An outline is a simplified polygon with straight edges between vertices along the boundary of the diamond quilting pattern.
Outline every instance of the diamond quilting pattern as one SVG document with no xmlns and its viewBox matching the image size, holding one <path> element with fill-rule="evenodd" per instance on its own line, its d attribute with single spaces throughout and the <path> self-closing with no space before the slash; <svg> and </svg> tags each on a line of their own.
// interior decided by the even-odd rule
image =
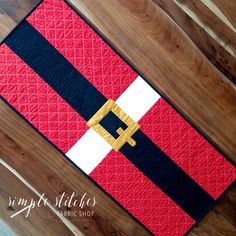
<svg viewBox="0 0 236 236">
<path fill-rule="evenodd" d="M 166 235 L 170 236 L 183 235 L 191 226 L 194 222 L 189 216 L 170 199 L 146 177 L 130 162 L 122 154 L 111 151 L 108 155 L 93 171 L 90 175 L 100 185 L 112 196 L 117 200 L 133 215 L 144 224 L 156 235 Z"/>
<path fill-rule="evenodd" d="M 27 20 L 54 46 L 91 82 L 96 88 L 108 98 L 116 100 L 137 76 L 137 75 L 103 40 L 73 11 L 61 0 L 45 0 Z"/>
<path fill-rule="evenodd" d="M 27 20 L 57 49 L 101 92 L 108 98 L 116 100 L 138 75 L 77 15 L 61 0 L 45 0 Z M 8 101 L 48 138 L 65 153 L 69 150 L 76 141 L 86 132 L 87 128 L 84 120 L 70 107 L 36 74 L 6 46 L 2 45 L 0 49 L 0 93 Z M 234 167 L 225 159 L 210 145 L 177 113 L 161 98 L 146 115 L 139 122 L 143 131 L 184 170 L 208 192 L 217 198 L 234 179 L 236 175 Z M 112 151 L 90 175 L 97 182 L 135 216 L 155 233 L 159 235 L 183 235 L 193 223 L 192 219 L 157 188 L 121 154 L 116 153 Z"/>
<path fill-rule="evenodd" d="M 199 184 L 214 197 L 217 199 L 236 177 L 236 172 L 234 167 L 221 155 L 195 130 L 163 99 L 160 99 L 139 122 L 142 130 L 185 171 Z M 147 226 L 155 235 L 182 235 L 190 228 L 193 223 L 192 219 L 175 204 L 160 190 L 121 154 L 112 151 L 95 169 L 90 175 L 94 179 L 137 218 Z"/>
<path fill-rule="evenodd" d="M 0 94 L 33 124 L 38 129 L 50 140 L 64 152 L 66 152 L 84 133 L 87 129 L 85 121 L 49 86 L 16 55 L 6 46 L 2 45 L 0 48 Z"/>
<path fill-rule="evenodd" d="M 98 35 L 61 0 L 56 0 L 52 1 L 45 1 L 26 19 L 52 44 L 89 80 L 106 96 L 109 98 L 117 99 L 120 95 L 136 77 L 136 74 Z M 4 97 L 32 123 L 47 137 L 59 147 L 62 151 L 67 152 L 84 133 L 86 132 L 87 128 L 84 120 L 77 114 L 48 86 L 20 59 L 5 45 L 0 46 L 1 65 L 0 74 L 1 78 L 0 85 L 0 93 Z"/>
<path fill-rule="evenodd" d="M 151 139 L 155 143 L 187 173 L 208 192 L 217 199 L 221 193 L 236 179 L 236 172 L 234 166 L 229 162 L 217 151 L 187 122 L 163 99 L 160 99 L 139 122 L 143 130 Z"/>
</svg>

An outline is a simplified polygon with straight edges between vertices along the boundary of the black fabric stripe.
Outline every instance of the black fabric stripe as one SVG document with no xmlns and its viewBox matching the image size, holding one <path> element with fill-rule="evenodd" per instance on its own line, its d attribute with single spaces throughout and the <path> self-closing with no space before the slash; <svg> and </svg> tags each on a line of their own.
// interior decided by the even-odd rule
<svg viewBox="0 0 236 236">
<path fill-rule="evenodd" d="M 208 210 L 214 203 L 215 200 L 204 190 L 173 161 L 150 140 L 142 131 L 138 130 L 132 137 L 136 142 L 135 148 L 130 148 L 129 144 L 125 144 L 120 150 L 127 158 L 151 180 L 168 196 L 173 200 L 187 213 L 195 220 L 198 221 Z"/>
<path fill-rule="evenodd" d="M 42 78 L 68 103 L 86 120 L 88 121 L 107 100 L 91 83 L 84 78 L 82 74 L 77 71 L 75 67 L 64 58 L 51 44 L 26 21 L 21 23 L 21 26 L 4 42 L 18 55 Z"/>
<path fill-rule="evenodd" d="M 23 22 L 5 42 L 15 53 L 19 56 L 57 92 L 68 103 L 86 120 L 89 120 L 106 101 L 105 97 L 89 82 L 46 40 L 42 35 L 27 22 Z M 133 135 L 133 139 L 136 140 L 137 145 L 133 148 L 129 144 L 125 144 L 120 151 L 155 184 L 183 209 L 187 213 L 197 222 L 207 211 L 214 204 L 215 200 L 205 191 L 190 177 L 181 169 L 163 152 L 140 130 Z M 104 128 L 113 129 L 118 123 L 111 125 L 111 121 L 116 119 L 108 117 L 102 121 Z"/>
</svg>

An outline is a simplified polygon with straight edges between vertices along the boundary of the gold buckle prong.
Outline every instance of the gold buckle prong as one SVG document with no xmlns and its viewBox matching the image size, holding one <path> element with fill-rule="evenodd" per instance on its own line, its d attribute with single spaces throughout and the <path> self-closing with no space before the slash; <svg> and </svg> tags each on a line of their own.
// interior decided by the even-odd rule
<svg viewBox="0 0 236 236">
<path fill-rule="evenodd" d="M 134 147 L 136 145 L 136 141 L 132 138 L 132 135 L 138 130 L 140 126 L 130 117 L 111 99 L 109 99 L 94 115 L 87 123 L 89 127 L 93 129 L 105 140 L 110 144 L 115 151 L 119 151 L 122 146 L 127 142 L 130 146 Z M 119 135 L 120 136 L 116 139 L 104 128 L 99 123 L 110 111 L 114 113 L 123 123 L 127 125 L 127 127 L 124 131 L 120 126 L 116 131 Z"/>
<path fill-rule="evenodd" d="M 134 147 L 136 145 L 136 141 L 131 137 L 126 141 L 128 142 L 130 146 Z M 119 127 L 116 132 L 121 136 L 124 131 L 121 127 Z"/>
</svg>

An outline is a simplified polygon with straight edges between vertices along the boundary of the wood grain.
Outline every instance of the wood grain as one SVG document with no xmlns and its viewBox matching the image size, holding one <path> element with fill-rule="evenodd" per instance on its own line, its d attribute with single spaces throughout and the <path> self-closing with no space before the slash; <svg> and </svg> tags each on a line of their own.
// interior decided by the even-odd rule
<svg viewBox="0 0 236 236">
<path fill-rule="evenodd" d="M 229 0 L 225 1 L 219 0 L 212 0 L 212 1 L 225 15 L 231 23 L 236 30 L 236 7 L 235 0 Z"/>
<path fill-rule="evenodd" d="M 40 0 L 0 0 L 0 43 L 6 37 L 32 10 L 33 9 L 42 1 Z"/>
<path fill-rule="evenodd" d="M 208 32 L 198 24 L 189 16 L 188 12 L 183 11 L 180 6 L 179 6 L 172 0 L 152 0 L 163 10 L 167 13 L 190 38 L 201 51 L 208 59 L 211 63 L 215 65 L 220 71 L 232 81 L 236 84 L 236 57 L 230 54 L 227 50 L 208 34 Z M 216 15 L 212 12 L 209 16 L 211 20 L 211 16 L 216 17 Z M 198 14 L 201 21 L 201 11 Z M 220 22 L 220 25 L 224 25 L 224 22 Z M 228 1 L 223 4 L 227 5 Z"/>
<path fill-rule="evenodd" d="M 74 235 L 66 226 L 54 213 L 50 212 L 48 207 L 42 205 L 40 208 L 32 210 L 27 218 L 25 216 L 25 212 L 12 218 L 9 217 L 24 207 L 20 206 L 9 206 L 9 198 L 15 199 L 15 197 L 18 199 L 23 198 L 29 200 L 34 199 L 35 202 L 40 198 L 33 192 L 4 166 L 0 163 L 0 219 L 7 224 L 14 233 L 19 236 L 32 235 L 43 235 L 47 236 L 66 235 Z M 49 214 L 53 214 L 55 219 L 54 221 L 48 220 Z M 4 232 L 4 228 L 1 228 L 0 232 Z"/>
<path fill-rule="evenodd" d="M 46 193 L 48 199 L 51 203 L 55 198 L 64 192 L 70 194 L 74 192 L 80 197 L 86 192 L 89 197 L 95 197 L 97 203 L 93 209 L 95 213 L 91 218 L 83 218 L 84 220 L 75 220 L 71 215 L 66 218 L 80 231 L 85 235 L 101 236 L 108 235 L 124 236 L 151 235 L 149 233 L 100 189 L 84 174 L 76 168 L 60 153 L 47 142 L 31 127 L 1 100 L 0 103 L 0 158 L 13 168 L 28 182 L 41 193 Z M 71 206 L 70 211 L 79 210 L 75 207 Z M 63 206 L 60 210 L 68 210 L 68 208 Z M 91 207 L 87 207 L 83 210 L 91 210 Z"/>
<path fill-rule="evenodd" d="M 232 160 L 236 157 L 236 144 L 235 140 L 236 132 L 236 87 L 222 75 L 206 58 L 188 37 L 166 13 L 151 0 L 133 0 L 129 1 L 119 0 L 106 0 L 102 1 L 96 0 L 68 0 L 68 2 L 102 34 L 113 46 L 120 53 L 163 95 L 168 98 L 177 109 L 182 113 L 210 140 L 216 145 Z"/>
<path fill-rule="evenodd" d="M 205 6 L 201 0 L 196 0 L 192 1 L 186 0 L 174 0 L 180 7 L 188 13 L 190 17 L 194 18 L 196 22 L 201 25 L 203 29 L 207 32 L 233 56 L 236 57 L 236 30 L 234 31 L 229 27 L 215 14 L 209 8 Z"/>
</svg>

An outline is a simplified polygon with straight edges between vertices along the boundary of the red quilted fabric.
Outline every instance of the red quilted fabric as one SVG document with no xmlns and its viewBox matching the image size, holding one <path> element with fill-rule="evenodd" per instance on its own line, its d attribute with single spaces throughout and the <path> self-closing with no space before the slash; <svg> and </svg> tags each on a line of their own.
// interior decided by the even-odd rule
<svg viewBox="0 0 236 236">
<path fill-rule="evenodd" d="M 150 138 L 156 144 L 170 157 L 203 188 L 215 198 L 217 198 L 232 182 L 236 177 L 235 168 L 195 130 L 163 99 L 160 99 L 139 122 L 143 130 Z"/>
<path fill-rule="evenodd" d="M 17 56 L 6 46 L 3 45 L 0 48 L 0 75 L 1 79 L 0 84 L 0 91 L 1 95 L 21 113 L 38 129 L 65 153 L 84 133 L 87 130 L 86 123 L 76 112 L 55 93 L 53 89 L 49 86 Z"/>
<path fill-rule="evenodd" d="M 33 13 L 27 20 L 57 49 L 90 81 L 107 97 L 116 100 L 138 75 L 76 14 L 61 0 L 45 0 Z M 0 93 L 8 101 L 50 140 L 65 153 L 80 139 L 87 129 L 85 121 L 33 71 L 4 44 L 0 48 Z M 235 168 L 221 155 L 171 107 L 161 98 L 139 122 L 143 131 L 187 173 L 216 199 L 236 177 Z M 112 151 L 90 175 L 97 182 L 129 211 L 153 232 L 159 235 L 183 235 L 195 222 L 184 212 L 123 156 Z"/>
<path fill-rule="evenodd" d="M 115 151 L 111 151 L 109 154 L 101 163 L 90 175 L 100 185 L 111 195 L 123 205 L 133 215 L 149 228 L 155 235 L 182 235 L 193 225 L 194 221 L 179 207 L 157 187 L 120 153 L 116 153 Z"/>
</svg>

